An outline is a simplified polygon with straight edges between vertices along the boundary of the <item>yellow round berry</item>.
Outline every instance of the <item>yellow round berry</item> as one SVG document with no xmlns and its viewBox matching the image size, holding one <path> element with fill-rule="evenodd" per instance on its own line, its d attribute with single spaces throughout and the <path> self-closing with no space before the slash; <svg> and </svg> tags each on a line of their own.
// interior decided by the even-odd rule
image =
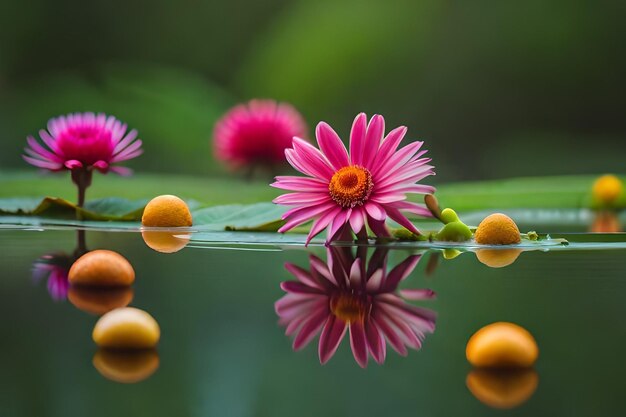
<svg viewBox="0 0 626 417">
<path fill-rule="evenodd" d="M 475 241 L 480 244 L 501 245 L 506 245 L 520 243 L 521 239 L 519 230 L 515 222 L 509 217 L 501 213 L 495 213 L 486 217 L 479 225 L 475 233 Z"/>
<path fill-rule="evenodd" d="M 154 318 L 146 312 L 136 308 L 126 307 L 113 310 L 107 313 L 99 319 L 94 328 L 92 335 L 94 342 L 99 346 L 105 348 L 130 349 L 145 349 L 155 347 L 160 338 L 160 329 L 158 324 Z"/>
<path fill-rule="evenodd" d="M 475 369 L 470 372 L 466 379 L 466 384 L 471 393 L 481 402 L 490 407 L 498 409 L 512 409 L 524 403 L 533 395 L 538 385 L 539 378 L 537 372 L 533 369 L 526 369 L 502 370 L 480 369 Z"/>
<path fill-rule="evenodd" d="M 477 249 L 475 253 L 478 260 L 485 265 L 492 268 L 501 268 L 513 264 L 517 259 L 522 251 L 519 249 L 485 249 Z"/>
<path fill-rule="evenodd" d="M 192 215 L 186 203 L 181 199 L 172 195 L 163 195 L 154 198 L 145 207 L 142 218 L 142 225 L 148 227 L 188 227 L 192 226 Z"/>
<path fill-rule="evenodd" d="M 608 174 L 600 177 L 595 181 L 592 188 L 592 192 L 594 200 L 603 205 L 610 205 L 616 202 L 621 196 L 623 192 L 623 185 L 621 180 L 617 176 Z"/>
<path fill-rule="evenodd" d="M 94 286 L 129 286 L 134 282 L 135 274 L 133 267 L 123 256 L 116 252 L 108 250 L 94 250 L 83 255 L 74 262 L 69 271 L 68 276 L 69 281 L 71 285 Z"/>
<path fill-rule="evenodd" d="M 477 331 L 469 340 L 466 347 L 466 355 L 467 359 L 472 365 L 477 367 L 500 368 L 518 368 L 529 367 L 533 365 L 537 359 L 539 351 L 535 339 L 527 330 L 516 324 L 505 322 L 497 322 L 486 326 Z"/>
<path fill-rule="evenodd" d="M 143 239 L 147 246 L 158 252 L 165 253 L 172 253 L 177 252 L 184 248 L 190 242 L 190 233 L 180 233 L 164 231 L 149 231 L 143 230 L 142 235 Z"/>
<path fill-rule="evenodd" d="M 155 350 L 123 351 L 100 349 L 95 355 L 92 362 L 94 366 L 102 376 L 112 381 L 122 383 L 136 383 L 144 380 L 151 376 L 158 369 L 160 360 L 158 354 Z"/>
</svg>

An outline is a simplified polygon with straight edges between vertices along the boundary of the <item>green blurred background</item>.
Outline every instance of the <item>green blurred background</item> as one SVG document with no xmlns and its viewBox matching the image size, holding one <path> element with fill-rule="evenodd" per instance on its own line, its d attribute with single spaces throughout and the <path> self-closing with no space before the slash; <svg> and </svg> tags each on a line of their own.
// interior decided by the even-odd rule
<svg viewBox="0 0 626 417">
<path fill-rule="evenodd" d="M 345 137 L 357 112 L 383 113 L 389 126 L 408 125 L 411 139 L 425 139 L 439 173 L 435 182 L 495 178 L 524 175 L 580 174 L 622 170 L 626 146 L 626 83 L 622 82 L 626 71 L 626 5 L 623 1 L 529 0 L 525 2 L 414 0 L 314 0 L 149 1 L 7 0 L 0 5 L 0 170 L 32 170 L 19 158 L 27 135 L 36 133 L 53 116 L 74 111 L 100 111 L 113 114 L 139 130 L 146 153 L 128 165 L 143 171 L 185 174 L 225 175 L 225 169 L 213 159 L 210 142 L 214 121 L 233 103 L 260 96 L 289 101 L 302 111 L 312 130 L 318 120 L 326 120 Z"/>
</svg>

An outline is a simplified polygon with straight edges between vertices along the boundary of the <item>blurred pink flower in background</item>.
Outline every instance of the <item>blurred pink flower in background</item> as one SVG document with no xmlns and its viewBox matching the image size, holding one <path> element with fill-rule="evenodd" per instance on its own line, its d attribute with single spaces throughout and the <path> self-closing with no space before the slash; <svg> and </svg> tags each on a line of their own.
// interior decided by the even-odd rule
<svg viewBox="0 0 626 417">
<path fill-rule="evenodd" d="M 325 122 L 318 123 L 316 134 L 319 149 L 300 139 L 294 138 L 292 147 L 285 151 L 286 158 L 292 167 L 309 177 L 279 176 L 271 186 L 295 192 L 279 196 L 273 202 L 293 207 L 282 216 L 286 223 L 279 231 L 284 232 L 314 219 L 306 244 L 316 235 L 328 227 L 327 241 L 333 239 L 348 223 L 355 234 L 364 233 L 366 223 L 377 236 L 390 236 L 384 221 L 390 218 L 414 233 L 420 233 L 406 216 L 406 212 L 432 218 L 431 212 L 423 205 L 406 201 L 407 193 L 432 194 L 436 190 L 432 186 L 415 184 L 427 176 L 434 175 L 433 166 L 429 165 L 430 159 L 421 157 L 428 151 L 421 149 L 423 142 L 417 141 L 397 149 L 407 130 L 405 126 L 397 127 L 384 137 L 385 125 L 383 116 L 373 115 L 368 125 L 366 114 L 360 113 L 354 121 L 350 136 L 349 154 L 336 132 Z"/>
<path fill-rule="evenodd" d="M 294 107 L 286 103 L 280 103 L 273 100 L 252 100 L 247 103 L 238 105 L 227 112 L 216 124 L 213 135 L 215 156 L 220 160 L 227 163 L 233 168 L 247 168 L 251 169 L 257 166 L 261 166 L 272 169 L 285 163 L 284 150 L 290 147 L 294 136 L 305 137 L 307 128 L 304 119 Z"/>
<path fill-rule="evenodd" d="M 387 251 L 380 249 L 373 254 L 368 265 L 364 256 L 353 257 L 351 248 L 330 247 L 328 251 L 328 263 L 315 256 L 310 255 L 310 269 L 306 270 L 290 263 L 286 264 L 286 269 L 298 279 L 281 283 L 281 288 L 288 293 L 274 304 L 281 325 L 286 326 L 286 334 L 294 337 L 293 350 L 303 349 L 320 332 L 318 351 L 320 361 L 323 365 L 334 355 L 345 334 L 349 330 L 350 345 L 355 359 L 361 367 L 366 367 L 370 355 L 379 365 L 385 361 L 387 343 L 402 356 L 408 353 L 407 348 L 420 349 L 426 333 L 434 332 L 436 315 L 433 311 L 408 304 L 404 299 L 421 300 L 434 298 L 434 293 L 427 289 L 416 289 L 398 290 L 398 285 L 415 269 L 421 255 L 410 256 L 387 273 Z"/>
<path fill-rule="evenodd" d="M 67 170 L 71 171 L 73 181 L 79 189 L 78 205 L 83 206 L 85 189 L 91 184 L 92 173 L 94 169 L 104 173 L 111 171 L 123 175 L 129 175 L 132 171 L 127 168 L 113 165 L 136 157 L 142 154 L 142 140 L 136 140 L 138 131 L 132 130 L 126 134 L 127 125 L 122 123 L 112 116 L 107 116 L 102 113 L 96 114 L 88 112 L 70 114 L 51 119 L 48 123 L 47 130 L 43 129 L 38 132 L 45 146 L 40 145 L 31 135 L 27 139 L 28 145 L 25 149 L 24 159 L 30 164 L 40 168 L 52 171 L 58 171 Z"/>
</svg>

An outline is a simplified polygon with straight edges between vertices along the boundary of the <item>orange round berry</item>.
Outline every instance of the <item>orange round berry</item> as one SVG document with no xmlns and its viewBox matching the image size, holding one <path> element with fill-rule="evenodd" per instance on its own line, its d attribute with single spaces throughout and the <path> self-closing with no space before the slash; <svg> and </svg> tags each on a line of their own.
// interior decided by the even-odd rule
<svg viewBox="0 0 626 417">
<path fill-rule="evenodd" d="M 592 189 L 593 198 L 597 202 L 604 205 L 610 205 L 616 202 L 621 196 L 623 192 L 623 185 L 621 180 L 617 176 L 608 174 L 600 177 L 594 182 Z"/>
<path fill-rule="evenodd" d="M 181 199 L 172 195 L 164 195 L 153 198 L 145 207 L 142 218 L 142 222 L 143 226 L 152 227 L 188 227 L 192 226 L 192 215 L 186 203 Z"/>
<path fill-rule="evenodd" d="M 68 276 L 70 284 L 74 285 L 116 287 L 117 286 L 129 286 L 134 282 L 135 276 L 134 270 L 130 263 L 123 256 L 116 252 L 108 250 L 94 250 L 83 255 L 74 262 L 69 271 Z"/>
<path fill-rule="evenodd" d="M 486 217 L 479 225 L 475 233 L 475 241 L 480 244 L 501 245 L 517 244 L 521 242 L 521 238 L 519 230 L 515 222 L 509 217 L 501 213 L 495 213 Z"/>
<path fill-rule="evenodd" d="M 525 329 L 518 325 L 507 322 L 497 322 L 488 325 L 477 331 L 469 340 L 466 347 L 466 356 L 468 361 L 474 366 L 479 367 L 502 368 L 520 368 L 532 366 L 537 359 L 539 351 L 534 337 Z"/>
</svg>

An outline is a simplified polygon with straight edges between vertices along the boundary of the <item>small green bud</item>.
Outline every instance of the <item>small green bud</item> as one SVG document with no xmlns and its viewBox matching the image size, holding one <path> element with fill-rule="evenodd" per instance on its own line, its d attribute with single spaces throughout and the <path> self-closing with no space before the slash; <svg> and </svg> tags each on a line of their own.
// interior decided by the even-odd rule
<svg viewBox="0 0 626 417">
<path fill-rule="evenodd" d="M 441 213 L 441 217 L 444 223 L 447 224 L 453 222 L 459 222 L 460 220 L 457 214 L 454 210 L 450 208 L 445 208 Z"/>
<path fill-rule="evenodd" d="M 447 224 L 441 229 L 437 235 L 437 240 L 441 241 L 458 242 L 464 242 L 470 240 L 472 237 L 472 233 L 468 226 L 463 223 L 459 221 L 454 221 Z"/>
<path fill-rule="evenodd" d="M 529 231 L 527 234 L 527 238 L 532 241 L 537 241 L 539 238 L 538 233 L 535 231 Z"/>
</svg>

